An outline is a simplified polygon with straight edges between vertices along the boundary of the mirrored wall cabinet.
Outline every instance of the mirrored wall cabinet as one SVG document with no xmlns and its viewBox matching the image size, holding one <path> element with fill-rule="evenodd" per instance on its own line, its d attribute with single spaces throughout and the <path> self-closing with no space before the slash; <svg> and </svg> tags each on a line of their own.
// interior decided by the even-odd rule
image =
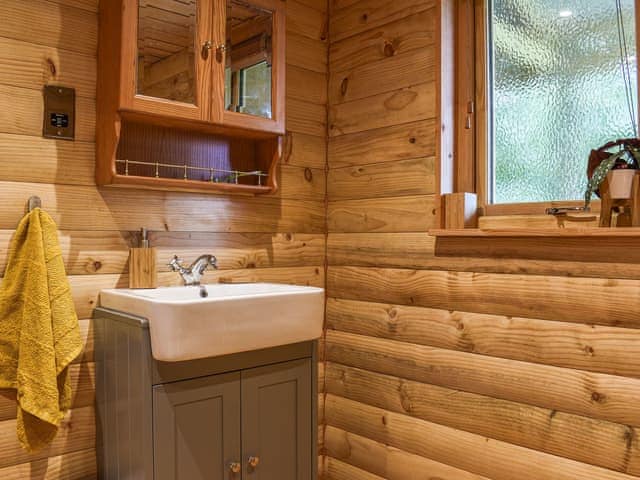
<svg viewBox="0 0 640 480">
<path fill-rule="evenodd" d="M 277 189 L 276 164 L 280 156 L 285 120 L 285 0 L 111 0 L 100 4 L 96 176 L 98 185 L 118 185 L 151 189 L 252 193 L 269 193 Z"/>
</svg>

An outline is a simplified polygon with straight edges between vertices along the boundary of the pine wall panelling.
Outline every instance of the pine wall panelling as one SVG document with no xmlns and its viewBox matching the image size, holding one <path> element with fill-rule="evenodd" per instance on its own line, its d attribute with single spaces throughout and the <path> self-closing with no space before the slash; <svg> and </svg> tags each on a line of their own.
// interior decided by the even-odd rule
<svg viewBox="0 0 640 480">
<path fill-rule="evenodd" d="M 142 225 L 152 230 L 151 242 L 158 247 L 159 284 L 179 284 L 179 278 L 164 266 L 174 252 L 190 262 L 200 253 L 211 252 L 218 256 L 220 270 L 205 274 L 206 281 L 268 281 L 324 286 L 327 59 L 327 9 L 324 0 L 288 0 L 287 87 L 289 148 L 281 166 L 281 188 L 275 196 L 254 198 L 95 188 L 94 179 L 94 150 L 98 0 L 3 0 L 0 4 L 0 218 L 0 269 L 4 270 L 10 238 L 24 211 L 25 202 L 30 195 L 40 195 L 45 208 L 58 223 L 62 247 L 85 342 L 85 352 L 70 369 L 75 392 L 73 408 L 50 449 L 30 455 L 20 449 L 15 434 L 15 398 L 9 391 L 0 393 L 0 476 L 4 479 L 72 480 L 96 478 L 93 341 L 90 317 L 101 288 L 127 286 L 127 255 L 135 233 Z M 48 84 L 66 85 L 77 89 L 77 135 L 74 143 L 41 138 L 42 110 L 42 86 Z"/>
<path fill-rule="evenodd" d="M 333 0 L 330 10 L 328 164 L 327 316 L 324 415 L 325 478 L 333 480 L 352 479 L 533 480 L 640 479 L 638 436 L 640 410 L 633 406 L 640 393 L 640 271 L 635 257 L 622 264 L 604 245 L 579 253 L 569 241 L 555 252 L 544 238 L 522 256 L 523 246 L 505 243 L 470 245 L 464 256 L 435 256 L 436 241 L 425 232 L 436 225 L 435 184 L 440 122 L 436 99 L 440 88 L 442 3 L 434 0 Z M 524 225 L 557 226 L 554 219 L 528 216 L 495 218 L 491 225 L 502 227 Z"/>
</svg>

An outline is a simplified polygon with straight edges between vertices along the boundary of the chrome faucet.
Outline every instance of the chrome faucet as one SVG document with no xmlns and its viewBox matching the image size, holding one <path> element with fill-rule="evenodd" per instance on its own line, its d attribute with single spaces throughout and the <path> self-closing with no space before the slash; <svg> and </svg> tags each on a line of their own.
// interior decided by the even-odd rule
<svg viewBox="0 0 640 480">
<path fill-rule="evenodd" d="M 201 278 L 208 266 L 210 266 L 217 269 L 217 260 L 215 256 L 211 255 L 201 255 L 188 267 L 184 267 L 177 255 L 175 255 L 168 265 L 172 271 L 177 272 L 180 274 L 186 286 L 199 285 Z"/>
</svg>

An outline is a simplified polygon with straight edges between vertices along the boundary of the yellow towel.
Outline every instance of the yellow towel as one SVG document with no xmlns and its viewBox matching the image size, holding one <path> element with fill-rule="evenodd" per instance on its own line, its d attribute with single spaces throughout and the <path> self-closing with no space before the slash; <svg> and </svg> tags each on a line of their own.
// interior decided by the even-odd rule
<svg viewBox="0 0 640 480">
<path fill-rule="evenodd" d="M 22 219 L 12 240 L 7 267 L 0 289 L 0 388 L 11 388 L 16 390 L 18 407 L 17 420 L 17 435 L 22 446 L 28 451 L 35 451 L 49 444 L 56 435 L 60 422 L 71 405 L 71 388 L 68 377 L 68 365 L 82 351 L 82 343 L 70 289 L 66 276 L 55 223 L 47 213 L 36 208 Z"/>
</svg>

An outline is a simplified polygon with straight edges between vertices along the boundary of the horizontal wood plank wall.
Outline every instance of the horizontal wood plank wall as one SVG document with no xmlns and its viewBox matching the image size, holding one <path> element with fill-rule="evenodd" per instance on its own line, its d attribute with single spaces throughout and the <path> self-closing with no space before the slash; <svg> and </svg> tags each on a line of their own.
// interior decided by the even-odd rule
<svg viewBox="0 0 640 480">
<path fill-rule="evenodd" d="M 635 405 L 640 395 L 640 261 L 598 254 L 598 244 L 577 253 L 575 243 L 550 252 L 543 239 L 521 255 L 523 244 L 503 244 L 495 249 L 459 245 L 460 256 L 436 257 L 436 241 L 426 233 L 435 223 L 434 201 L 438 122 L 436 104 L 440 18 L 438 0 L 334 0 L 330 5 L 328 164 L 327 317 L 326 321 L 324 419 L 325 478 L 333 480 L 350 479 L 535 480 L 640 479 L 640 409 Z M 519 226 L 533 221 L 551 227 L 550 218 L 499 217 L 493 221 L 495 227 Z"/>
<path fill-rule="evenodd" d="M 94 147 L 98 0 L 4 0 L 0 2 L 0 222 L 0 271 L 5 269 L 9 242 L 30 195 L 40 195 L 44 206 L 59 225 L 61 243 L 85 342 L 84 353 L 71 368 L 74 397 L 73 409 L 63 423 L 55 442 L 47 450 L 30 455 L 20 449 L 15 434 L 15 396 L 10 392 L 0 391 L 0 478 L 11 480 L 27 479 L 66 480 L 91 479 L 96 477 L 93 340 L 90 318 L 101 288 L 127 285 L 127 256 L 136 230 L 144 225 L 153 230 L 151 241 L 158 249 L 159 284 L 164 285 L 179 284 L 179 278 L 164 265 L 174 252 L 189 262 L 201 253 L 213 253 L 218 257 L 220 270 L 204 275 L 208 282 L 267 281 L 324 286 L 325 236 L 327 53 L 327 9 L 326 0 L 288 0 L 287 59 L 289 148 L 281 166 L 281 188 L 275 197 L 233 197 L 96 188 L 94 182 Z M 77 89 L 77 138 L 75 142 L 42 139 L 42 86 L 55 83 Z"/>
</svg>

